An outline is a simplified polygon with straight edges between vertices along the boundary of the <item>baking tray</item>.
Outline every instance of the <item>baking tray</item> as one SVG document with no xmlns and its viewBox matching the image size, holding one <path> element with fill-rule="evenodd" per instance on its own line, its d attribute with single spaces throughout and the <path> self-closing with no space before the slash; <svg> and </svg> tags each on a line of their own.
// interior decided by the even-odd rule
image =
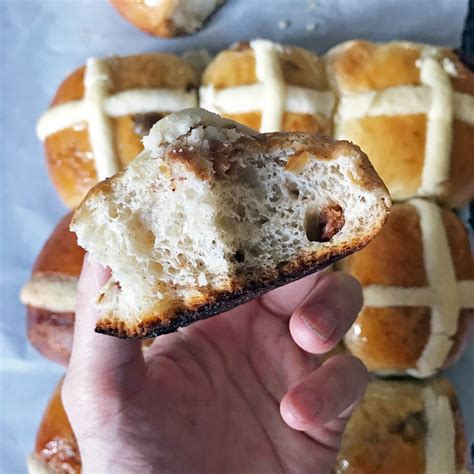
<svg viewBox="0 0 474 474">
<path fill-rule="evenodd" d="M 25 335 L 25 311 L 18 299 L 20 288 L 29 277 L 31 266 L 45 240 L 59 219 L 66 212 L 48 178 L 42 148 L 35 136 L 35 123 L 40 114 L 45 111 L 57 87 L 69 72 L 85 62 L 87 56 L 124 55 L 150 51 L 182 52 L 189 49 L 202 48 L 215 52 L 235 41 L 249 39 L 259 36 L 285 43 L 296 44 L 318 52 L 323 52 L 339 42 L 357 37 L 378 40 L 402 39 L 458 46 L 468 3 L 463 0 L 364 0 L 304 0 L 230 0 L 212 19 L 204 30 L 194 36 L 172 40 L 162 40 L 147 36 L 123 20 L 105 0 L 0 0 L 0 156 L 2 160 L 0 191 L 1 260 L 0 273 L 1 290 L 0 355 L 0 473 L 26 472 L 25 457 L 33 449 L 35 434 L 46 403 L 63 369 L 40 356 L 29 344 Z M 466 430 L 471 444 L 474 436 L 474 391 L 473 372 L 474 348 L 470 347 L 456 367 L 447 372 L 457 388 L 466 421 Z"/>
</svg>

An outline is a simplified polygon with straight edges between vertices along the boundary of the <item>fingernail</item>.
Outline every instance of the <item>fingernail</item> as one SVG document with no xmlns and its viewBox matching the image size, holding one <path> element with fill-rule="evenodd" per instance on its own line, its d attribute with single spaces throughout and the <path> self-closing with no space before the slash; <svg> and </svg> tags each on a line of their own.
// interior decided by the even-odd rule
<svg viewBox="0 0 474 474">
<path fill-rule="evenodd" d="M 320 304 L 316 304 L 302 309 L 300 317 L 304 324 L 318 336 L 323 342 L 327 342 L 336 330 L 336 324 L 334 315 L 328 308 L 327 306 Z"/>
<path fill-rule="evenodd" d="M 311 421 L 315 418 L 318 413 L 317 400 L 314 392 L 308 389 L 303 388 L 296 391 L 293 396 L 293 405 L 295 409 L 293 412 L 293 416 L 301 423 L 307 423 Z"/>
</svg>

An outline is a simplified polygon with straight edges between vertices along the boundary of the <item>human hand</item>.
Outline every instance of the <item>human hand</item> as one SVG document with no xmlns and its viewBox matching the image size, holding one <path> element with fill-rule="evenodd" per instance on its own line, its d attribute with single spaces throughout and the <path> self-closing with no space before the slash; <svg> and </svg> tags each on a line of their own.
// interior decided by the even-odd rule
<svg viewBox="0 0 474 474">
<path fill-rule="evenodd" d="M 231 311 L 157 338 L 143 352 L 140 340 L 124 340 L 93 333 L 97 316 L 93 301 L 110 274 L 87 257 L 80 277 L 73 351 L 62 391 L 63 401 L 79 444 L 84 472 L 104 473 L 165 472 L 194 473 L 266 473 L 271 472 L 328 473 L 333 467 L 346 421 L 354 405 L 363 395 L 367 381 L 367 371 L 359 360 L 347 355 L 337 355 L 321 363 L 320 355 L 332 349 L 351 325 L 361 307 L 362 301 L 360 286 L 352 277 L 342 273 L 320 272 L 266 294 Z"/>
</svg>

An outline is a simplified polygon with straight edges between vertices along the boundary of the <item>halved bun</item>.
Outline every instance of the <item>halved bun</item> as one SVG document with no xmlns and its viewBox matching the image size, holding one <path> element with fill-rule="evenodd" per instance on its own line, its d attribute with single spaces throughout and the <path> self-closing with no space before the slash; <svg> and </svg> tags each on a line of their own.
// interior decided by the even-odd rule
<svg viewBox="0 0 474 474">
<path fill-rule="evenodd" d="M 112 276 L 99 295 L 98 305 L 101 316 L 96 331 L 123 337 L 149 337 L 173 331 L 180 327 L 229 309 L 264 292 L 314 272 L 363 247 L 376 235 L 385 221 L 390 205 L 390 196 L 366 156 L 357 146 L 325 137 L 299 132 L 259 134 L 236 123 L 200 109 L 188 109 L 166 117 L 154 126 L 149 136 L 144 139 L 145 151 L 122 172 L 94 187 L 74 215 L 71 226 L 78 236 L 78 242 L 101 263 L 111 268 Z"/>
</svg>

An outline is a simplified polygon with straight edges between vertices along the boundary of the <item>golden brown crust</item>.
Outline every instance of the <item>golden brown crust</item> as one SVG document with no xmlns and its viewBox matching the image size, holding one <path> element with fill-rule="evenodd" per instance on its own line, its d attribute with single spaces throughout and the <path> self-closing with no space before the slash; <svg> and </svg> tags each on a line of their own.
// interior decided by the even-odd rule
<svg viewBox="0 0 474 474">
<path fill-rule="evenodd" d="M 330 78 L 334 82 L 335 88 L 345 94 L 366 92 L 372 90 L 380 90 L 404 84 L 411 85 L 420 85 L 420 79 L 419 68 L 415 68 L 415 62 L 420 56 L 420 51 L 416 44 L 403 42 L 383 43 L 378 44 L 363 40 L 353 40 L 341 44 L 329 50 L 325 57 L 331 73 Z"/>
<path fill-rule="evenodd" d="M 60 273 L 64 275 L 79 276 L 81 270 L 85 252 L 77 243 L 77 239 L 76 234 L 70 231 L 69 227 L 72 216 L 72 211 L 61 219 L 44 245 L 34 264 L 32 271 L 32 276 L 38 273 Z"/>
<path fill-rule="evenodd" d="M 446 195 L 450 197 L 444 201 L 452 207 L 461 207 L 461 205 L 469 203 L 474 197 L 474 156 L 472 151 L 474 150 L 474 126 L 454 119 L 453 124 L 453 134 L 451 156 L 451 161 L 450 180 L 447 184 Z"/>
<path fill-rule="evenodd" d="M 402 374 L 408 369 L 413 369 L 428 341 L 430 332 L 430 310 L 422 307 L 397 307 L 395 308 L 364 308 L 353 327 L 349 330 L 345 337 L 345 347 L 355 356 L 361 359 L 369 371 L 381 374 Z M 453 344 L 442 368 L 452 367 L 460 358 L 472 337 L 474 324 L 474 313 L 470 311 L 461 311 L 458 324 L 458 329 L 453 338 Z"/>
<path fill-rule="evenodd" d="M 94 161 L 90 146 L 87 124 L 83 123 L 54 133 L 45 139 L 45 149 L 48 167 L 51 178 L 61 197 L 70 208 L 77 207 L 86 193 L 97 181 Z M 174 55 L 162 53 L 107 58 L 107 66 L 110 72 L 111 79 L 110 94 L 136 88 L 163 88 L 189 90 L 197 89 L 199 82 L 199 74 L 191 65 Z M 143 148 L 141 144 L 142 135 L 136 133 L 132 116 L 129 115 L 111 119 L 114 131 L 115 149 L 120 165 L 125 167 Z M 66 78 L 59 88 L 50 106 L 58 105 L 82 99 L 84 92 L 83 80 L 85 68 L 81 67 Z"/>
<path fill-rule="evenodd" d="M 67 366 L 70 358 L 72 347 L 75 318 L 75 313 L 70 313 L 56 312 L 34 307 L 27 305 L 27 333 L 30 343 L 45 357 L 54 362 Z"/>
<path fill-rule="evenodd" d="M 431 311 L 428 307 L 415 306 L 378 308 L 364 307 L 358 316 L 354 325 L 346 335 L 345 342 L 349 350 L 362 359 L 370 371 L 402 371 L 415 366 L 429 338 Z M 414 207 L 407 203 L 394 205 L 383 229 L 365 249 L 347 258 L 339 266 L 357 278 L 363 287 L 373 285 L 407 287 L 424 287 L 428 284 L 424 261 L 422 239 L 418 213 Z M 474 264 L 466 229 L 457 216 L 449 210 L 442 209 L 442 217 L 447 234 L 457 280 L 474 280 Z M 459 327 L 454 339 L 454 343 L 445 365 L 451 365 L 460 355 L 465 345 L 469 328 L 472 323 L 472 311 L 461 311 Z"/>
<path fill-rule="evenodd" d="M 429 308 L 421 307 L 390 307 L 380 308 L 364 307 L 354 324 L 345 336 L 345 344 L 352 354 L 360 358 L 369 371 L 380 372 L 386 371 L 397 372 L 402 372 L 408 368 L 414 368 L 429 338 L 430 332 L 430 320 L 431 312 Z"/>
<path fill-rule="evenodd" d="M 209 64 L 203 73 L 201 81 L 203 85 L 212 85 L 217 89 L 254 84 L 257 80 L 255 68 L 255 58 L 252 50 L 248 47 L 241 49 L 226 50 L 219 53 Z"/>
<path fill-rule="evenodd" d="M 345 259 L 341 264 L 342 268 L 356 277 L 363 286 L 378 284 L 386 286 L 420 287 L 428 284 L 424 263 L 419 216 L 414 207 L 407 203 L 393 205 L 390 214 L 383 229 L 365 249 Z"/>
<path fill-rule="evenodd" d="M 421 115 L 383 116 L 343 119 L 336 124 L 337 136 L 345 138 L 359 144 L 366 152 L 390 191 L 393 199 L 399 201 L 415 196 L 420 186 L 424 160 L 426 132 L 426 114 Z M 407 42 L 373 43 L 367 41 L 355 40 L 337 46 L 329 51 L 326 56 L 329 77 L 333 87 L 339 95 L 356 94 L 374 90 L 381 90 L 397 86 L 413 86 L 420 85 L 420 70 L 416 63 L 420 56 L 421 48 L 425 46 Z M 449 180 L 437 199 L 442 203 L 452 207 L 460 207 L 474 197 L 474 164 L 471 151 L 474 145 L 474 126 L 453 119 L 453 133 Z M 440 53 L 449 59 L 456 70 L 457 76 L 449 76 L 455 91 L 474 94 L 474 74 L 466 68 L 452 51 L 445 49 Z"/>
<path fill-rule="evenodd" d="M 39 352 L 52 361 L 67 365 L 71 353 L 75 313 L 52 311 L 27 305 L 27 331 L 29 341 Z M 72 212 L 62 218 L 44 245 L 33 266 L 32 277 L 43 274 L 52 275 L 64 275 L 78 277 L 81 271 L 85 250 L 78 246 L 76 236 L 69 228 Z"/>
<path fill-rule="evenodd" d="M 202 84 L 207 85 L 212 85 L 217 89 L 254 84 L 257 80 L 255 69 L 255 59 L 253 51 L 248 44 L 220 52 L 207 67 L 202 76 Z M 312 52 L 299 47 L 289 46 L 283 46 L 279 56 L 284 81 L 288 85 L 303 87 L 319 90 L 328 90 L 328 84 L 323 62 Z"/>
<path fill-rule="evenodd" d="M 454 390 L 447 379 L 435 379 L 429 382 L 397 381 L 387 381 L 379 380 L 371 382 L 363 399 L 356 408 L 344 433 L 335 472 L 344 473 L 382 474 L 399 472 L 402 465 L 404 474 L 419 474 L 425 472 L 425 443 L 427 432 L 427 424 L 423 392 L 426 387 L 431 387 L 436 394 L 448 396 L 455 422 L 455 440 L 453 448 L 456 452 L 456 467 L 459 471 L 466 463 L 466 441 L 464 436 L 462 419 Z"/>
<path fill-rule="evenodd" d="M 449 245 L 457 279 L 460 280 L 474 280 L 474 256 L 470 246 L 468 233 L 463 222 L 452 212 L 442 208 L 442 217 L 448 239 Z"/>
<path fill-rule="evenodd" d="M 60 473 L 68 472 L 81 473 L 81 461 L 76 439 L 64 409 L 61 398 L 61 392 L 62 380 L 57 386 L 47 406 L 37 433 L 35 447 L 35 453 L 45 464 L 55 472 Z"/>
<path fill-rule="evenodd" d="M 51 106 L 61 105 L 61 104 L 83 98 L 84 92 L 84 82 L 85 66 L 82 66 L 77 69 L 68 75 L 64 81 L 60 85 L 51 103 Z"/>
<path fill-rule="evenodd" d="M 95 328 L 99 332 L 122 337 L 151 337 L 174 331 L 179 327 L 190 324 L 195 321 L 209 317 L 230 309 L 270 290 L 327 267 L 341 258 L 364 247 L 379 231 L 385 221 L 385 214 L 375 225 L 364 234 L 359 234 L 349 243 L 325 247 L 311 254 L 301 254 L 292 261 L 280 265 L 270 274 L 259 275 L 258 281 L 244 280 L 231 282 L 229 287 L 206 295 L 201 299 L 187 305 L 180 302 L 164 310 L 161 305 L 146 315 L 141 315 L 141 322 L 129 326 L 114 315 L 104 315 Z M 261 146 L 268 151 L 291 149 L 294 153 L 309 153 L 319 160 L 330 160 L 339 155 L 352 156 L 358 171 L 359 178 L 358 184 L 366 189 L 376 193 L 385 204 L 388 214 L 389 198 L 386 189 L 365 155 L 357 146 L 343 141 L 339 142 L 331 138 L 295 132 L 285 133 L 280 132 L 260 135 L 248 140 L 247 151 L 252 144 L 261 151 Z M 113 181 L 121 179 L 122 172 L 100 183 L 90 190 L 85 199 L 92 199 L 96 196 L 110 194 Z M 83 208 L 79 208 L 73 216 L 72 223 L 80 217 Z M 179 155 L 175 159 L 182 159 Z"/>
<path fill-rule="evenodd" d="M 254 54 L 248 43 L 240 43 L 233 48 L 220 52 L 207 67 L 203 73 L 202 80 L 203 85 L 211 85 L 216 89 L 220 89 L 257 83 Z M 305 49 L 291 46 L 284 46 L 279 56 L 284 82 L 288 85 L 302 87 L 317 90 L 328 90 L 329 85 L 327 80 L 323 62 L 313 53 Z M 298 131 L 318 133 L 326 135 L 332 133 L 332 126 L 331 119 L 322 115 L 315 115 L 285 112 L 283 116 L 281 130 L 286 131 Z M 261 112 L 257 111 L 248 113 L 232 114 L 226 114 L 222 116 L 244 124 L 256 130 L 260 130 Z"/>
<path fill-rule="evenodd" d="M 330 135 L 332 128 L 332 124 L 330 119 L 322 116 L 316 116 L 308 114 L 300 114 L 289 112 L 284 112 L 282 119 L 282 130 L 291 131 L 300 131 L 310 133 L 317 133 L 325 135 Z M 260 130 L 261 120 L 261 112 L 246 112 L 248 113 L 232 114 L 223 114 L 223 117 L 236 121 L 256 130 Z"/>
<path fill-rule="evenodd" d="M 426 115 L 407 115 L 405 116 L 377 116 L 346 120 L 337 125 L 337 135 L 356 143 L 365 151 L 370 158 L 373 165 L 384 181 L 395 200 L 404 200 L 415 195 L 421 183 L 421 177 L 424 161 L 424 151 L 426 131 Z"/>
<path fill-rule="evenodd" d="M 91 155 L 87 128 L 85 125 L 82 129 L 65 129 L 51 135 L 45 139 L 44 145 L 49 175 L 56 189 L 64 203 L 70 208 L 75 208 L 81 201 L 86 191 L 97 182 L 97 176 L 93 159 Z"/>
</svg>

